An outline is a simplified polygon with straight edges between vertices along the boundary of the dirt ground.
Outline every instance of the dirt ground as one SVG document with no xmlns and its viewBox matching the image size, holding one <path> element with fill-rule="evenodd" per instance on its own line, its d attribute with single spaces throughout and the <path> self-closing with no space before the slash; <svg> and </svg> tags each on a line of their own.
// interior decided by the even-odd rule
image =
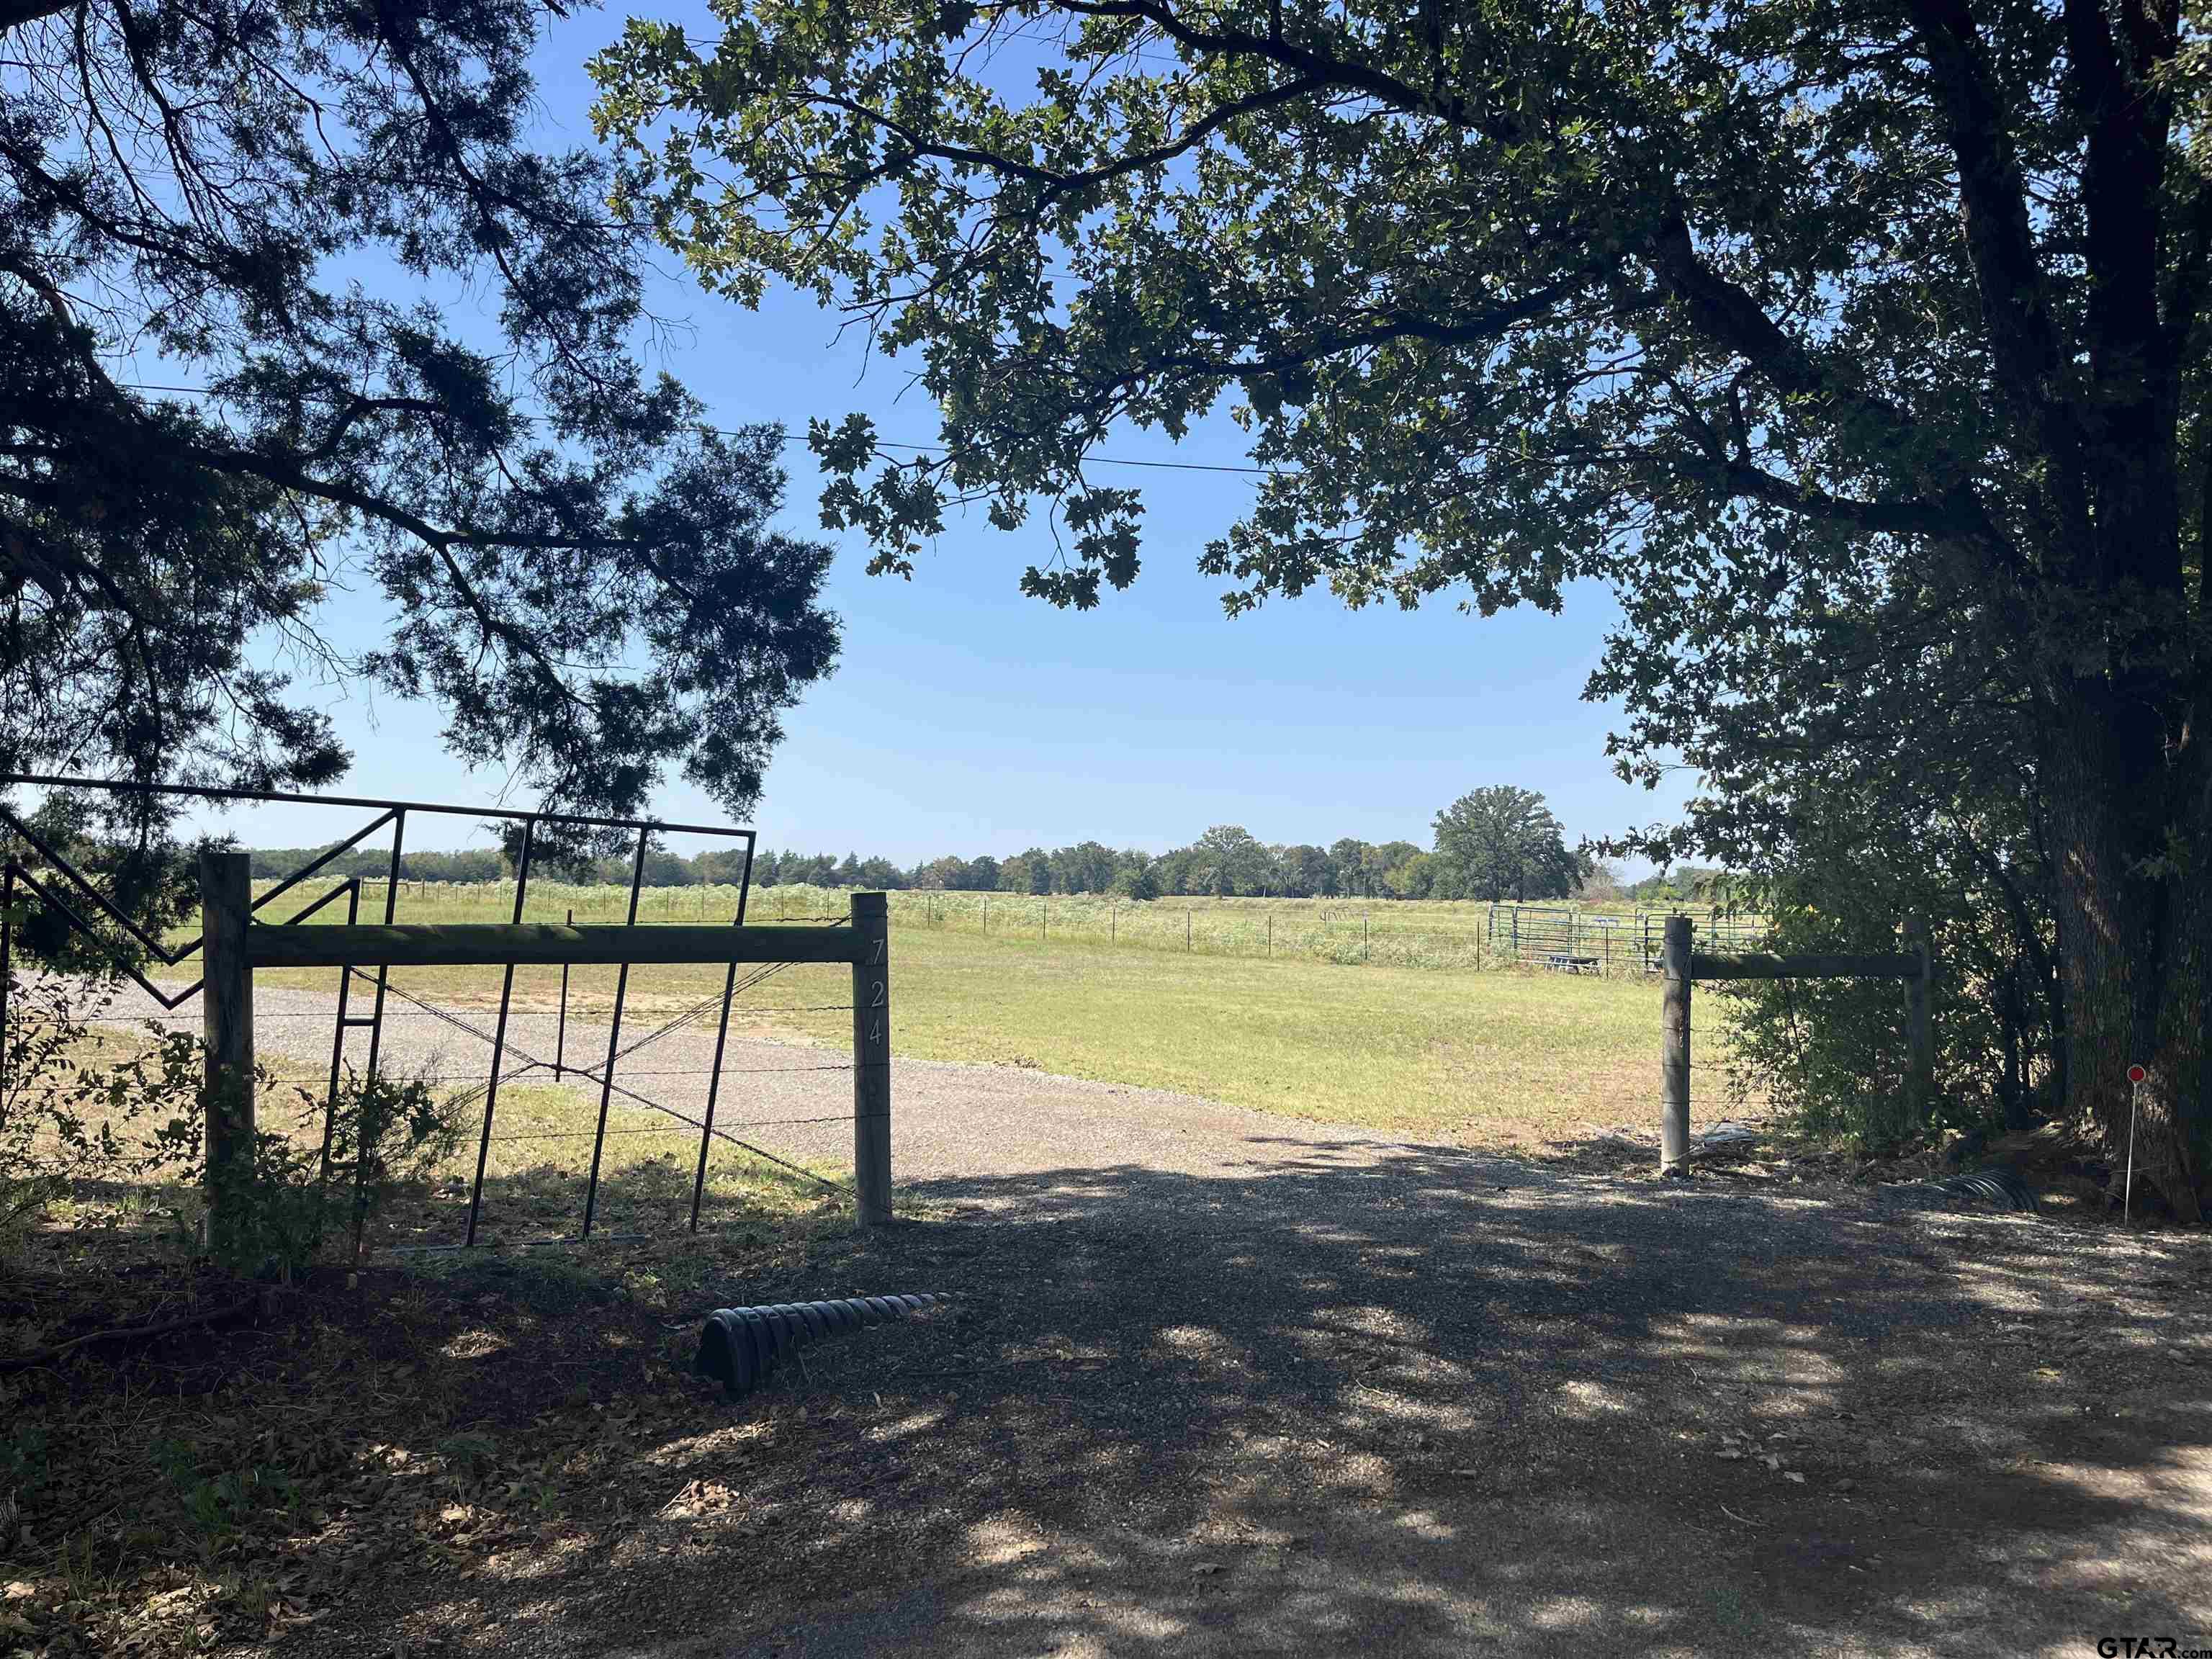
<svg viewBox="0 0 2212 1659">
<path fill-rule="evenodd" d="M 1683 1188 L 1632 1170 L 1583 1174 L 1239 1113 L 1173 1122 L 1144 1098 L 1019 1073 L 990 1079 L 977 1109 L 1027 1147 L 1079 1097 L 1078 1156 L 951 1176 L 914 1159 L 894 1227 L 856 1236 L 841 1218 L 653 1245 L 425 1260 L 296 1293 L 255 1327 L 112 1363 L 97 1408 L 75 1366 L 21 1400 L 118 1445 L 155 1413 L 211 1437 L 252 1431 L 271 1468 L 313 1463 L 330 1477 L 257 1548 L 283 1565 L 248 1620 L 203 1607 L 206 1645 L 301 1655 L 1142 1655 L 1540 1652 L 2089 1653 L 2106 1635 L 2212 1640 L 2212 1237 L 1972 1213 L 1841 1184 L 1705 1176 Z M 711 1306 L 916 1290 L 952 1292 L 952 1309 L 815 1346 L 760 1394 L 736 1403 L 686 1370 L 700 1316 Z M 105 1536 L 58 1495 L 40 1522 Z"/>
<path fill-rule="evenodd" d="M 893 1060 L 893 1165 L 900 1180 L 930 1182 L 953 1176 L 1003 1177 L 1125 1164 L 1211 1176 L 1254 1170 L 1273 1161 L 1272 1136 L 1301 1136 L 1312 1124 L 1188 1094 L 1054 1074 L 1030 1067 L 897 1058 Z M 853 1152 L 849 1053 L 735 1036 L 725 1042 L 716 1126 L 785 1159 L 849 1174 Z M 645 1099 L 615 1096 L 609 1126 L 617 1134 L 669 1127 L 680 1153 L 696 1143 L 679 1127 L 702 1121 L 718 1036 L 711 1018 L 672 1031 L 617 1068 L 617 1078 Z M 386 1074 L 477 1083 L 489 1065 L 489 1044 L 395 998 L 382 1040 L 380 1065 Z M 313 1076 L 328 1066 L 335 999 L 322 991 L 261 987 L 255 996 L 258 1052 L 288 1056 Z M 555 1053 L 556 1023 L 549 1010 L 518 1008 L 507 1023 L 507 1089 L 555 1086 L 549 1069 L 519 1070 L 518 1054 L 540 1060 Z M 132 992 L 118 1000 L 107 1022 L 125 1030 L 156 1017 L 164 1027 L 198 1031 L 198 1008 L 164 1015 L 152 1001 Z M 606 1023 L 578 1016 L 562 1030 L 568 1060 L 598 1067 L 609 1045 Z M 563 1080 L 588 1130 L 601 1091 L 592 1076 L 571 1070 Z M 1338 1126 L 1334 1138 L 1388 1147 L 1386 1134 Z M 637 1016 L 624 1029 L 629 1042 L 658 1024 L 658 1015 Z M 492 1015 L 474 1009 L 463 1015 L 478 1030 L 490 1029 Z"/>
<path fill-rule="evenodd" d="M 638 1451 L 635 1511 L 570 1534 L 492 1548 L 462 1577 L 375 1583 L 317 1630 L 312 1650 L 645 1655 L 1444 1653 L 1539 1650 L 2085 1653 L 2111 1633 L 2212 1638 L 2212 1258 L 2203 1238 L 2142 1242 L 2022 1220 L 1968 1219 L 1854 1195 L 1665 1189 L 1653 1182 L 1556 1176 L 1411 1149 L 1336 1148 L 1321 1139 L 1249 1177 L 1203 1180 L 1127 1167 L 909 1191 L 939 1215 L 863 1241 L 830 1236 L 781 1276 L 729 1286 L 732 1300 L 934 1287 L 963 1298 L 956 1313 L 822 1346 L 762 1396 L 734 1405 L 648 1364 L 636 1386 L 682 1395 L 690 1407 Z M 453 1366 L 529 1365 L 528 1350 L 498 1347 Z"/>
</svg>

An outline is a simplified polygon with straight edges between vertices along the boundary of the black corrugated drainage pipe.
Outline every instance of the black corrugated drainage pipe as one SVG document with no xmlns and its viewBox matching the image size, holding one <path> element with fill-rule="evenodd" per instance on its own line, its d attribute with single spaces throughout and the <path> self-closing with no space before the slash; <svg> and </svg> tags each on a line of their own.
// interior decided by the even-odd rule
<svg viewBox="0 0 2212 1659">
<path fill-rule="evenodd" d="M 2040 1214 L 2039 1197 L 2017 1172 L 2008 1166 L 1994 1165 L 1948 1178 L 1916 1183 L 1953 1197 L 1991 1203 L 1998 1207 Z"/>
<path fill-rule="evenodd" d="M 709 1315 L 702 1330 L 696 1363 L 700 1373 L 722 1382 L 732 1398 L 742 1397 L 766 1381 L 785 1358 L 814 1339 L 899 1319 L 950 1299 L 941 1293 L 915 1294 L 721 1309 Z"/>
</svg>

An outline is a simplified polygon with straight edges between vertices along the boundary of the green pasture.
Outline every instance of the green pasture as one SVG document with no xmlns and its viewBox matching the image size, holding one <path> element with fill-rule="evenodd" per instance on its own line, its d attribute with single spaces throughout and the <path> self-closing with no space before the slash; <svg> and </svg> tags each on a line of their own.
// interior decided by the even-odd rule
<svg viewBox="0 0 2212 1659">
<path fill-rule="evenodd" d="M 1528 1146 L 1577 1139 L 1596 1127 L 1656 1121 L 1660 988 L 1638 972 L 1607 978 L 1521 969 L 1472 971 L 1486 906 L 1447 904 L 1377 904 L 1370 936 L 1408 944 L 1400 959 L 1331 960 L 1311 954 L 1231 951 L 1255 927 L 1293 942 L 1358 923 L 1358 908 L 1334 901 L 1165 901 L 1109 914 L 1106 901 L 1055 899 L 1048 920 L 1035 900 L 994 898 L 990 933 L 982 932 L 981 895 L 892 895 L 893 1044 L 909 1057 L 1032 1067 L 1105 1081 L 1181 1091 L 1294 1117 L 1345 1122 L 1464 1145 Z M 732 1033 L 848 1048 L 849 970 L 817 964 L 775 970 L 738 999 Z M 725 970 L 713 967 L 638 967 L 631 969 L 625 1027 L 638 1029 L 720 994 Z M 399 990 L 448 1008 L 483 1011 L 496 1005 L 502 972 L 494 968 L 396 970 Z M 397 912 L 401 921 L 487 920 L 512 914 L 513 889 L 409 887 Z M 526 920 L 618 919 L 628 897 L 623 890 L 533 885 Z M 1697 1054 L 1700 1101 L 1724 1105 L 1725 1030 L 1714 998 Z M 612 999 L 616 969 L 578 967 L 568 975 L 572 1020 L 601 1020 Z M 1188 907 L 1194 945 L 1188 953 L 1121 935 L 1133 908 L 1149 928 L 1171 904 L 1177 943 Z M 516 969 L 516 1006 L 551 1010 L 562 994 L 559 968 Z M 641 920 L 696 920 L 700 889 L 649 890 Z M 262 975 L 264 982 L 334 988 L 335 969 Z M 1455 929 L 1463 944 L 1457 972 L 1436 965 Z M 827 903 L 805 912 L 786 901 L 792 927 L 834 913 Z M 775 924 L 773 889 L 748 919 Z M 975 902 L 941 913 L 948 899 Z"/>
<path fill-rule="evenodd" d="M 1390 966 L 1455 972 L 1481 970 L 1510 961 L 1516 923 L 1532 932 L 1571 915 L 1581 920 L 1580 945 L 1607 974 L 1641 975 L 1646 917 L 1655 937 L 1659 913 L 1626 904 L 1492 905 L 1473 902 L 1176 896 L 1141 902 L 1100 895 L 1038 896 L 998 893 L 897 891 L 888 896 L 894 922 L 983 938 L 1083 943 L 1162 953 Z M 515 915 L 513 882 L 465 884 L 402 881 L 392 904 L 396 921 L 501 921 Z M 532 879 L 522 918 L 537 922 L 619 923 L 629 915 L 628 889 Z M 643 924 L 734 921 L 739 890 L 730 884 L 643 888 L 636 916 Z M 790 884 L 753 890 L 746 921 L 768 924 L 831 919 L 846 915 L 850 894 L 841 890 Z M 264 909 L 264 920 L 286 921 L 329 889 L 310 883 Z M 359 917 L 382 921 L 387 885 L 381 878 L 363 881 Z M 316 921 L 343 921 L 343 900 L 317 913 Z"/>
</svg>

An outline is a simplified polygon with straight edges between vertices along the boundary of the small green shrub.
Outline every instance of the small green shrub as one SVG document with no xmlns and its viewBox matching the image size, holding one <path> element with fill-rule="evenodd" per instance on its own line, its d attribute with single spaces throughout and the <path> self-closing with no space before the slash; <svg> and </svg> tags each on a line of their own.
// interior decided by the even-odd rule
<svg viewBox="0 0 2212 1659">
<path fill-rule="evenodd" d="M 1733 1016 L 1733 1060 L 1803 1132 L 1877 1154 L 2017 1127 L 2063 1103 L 2050 1012 L 2055 1001 L 2039 965 L 2053 950 L 2048 931 L 2031 932 L 1978 860 L 1935 830 L 1887 856 L 1850 855 L 1860 822 L 1855 818 L 1766 883 L 1757 895 L 1771 919 L 1771 949 L 1780 955 L 1899 952 L 1899 921 L 1915 912 L 1929 920 L 1936 965 L 1931 1001 L 1936 1042 L 1936 1093 L 1924 1124 L 1907 1121 L 1905 989 L 1896 980 L 1738 981 L 1718 988 Z"/>
<path fill-rule="evenodd" d="M 462 1136 L 459 1115 L 422 1079 L 381 1076 L 365 1080 L 348 1067 L 335 1097 L 327 1103 L 294 1085 L 289 1089 L 301 1107 L 296 1134 L 259 1129 L 250 1164 L 210 1184 L 209 1203 L 226 1218 L 222 1235 L 234 1268 L 289 1279 L 330 1250 L 357 1259 L 369 1224 L 404 1192 L 427 1181 L 437 1165 L 457 1151 Z M 199 1144 L 204 1111 L 191 1122 L 170 1126 Z M 263 1092 L 285 1087 L 264 1072 L 256 1076 Z"/>
<path fill-rule="evenodd" d="M 161 1134 L 139 1141 L 128 1133 L 139 1121 L 188 1116 L 196 1111 L 201 1076 L 197 1046 L 187 1033 L 165 1030 L 153 1020 L 144 1023 L 150 1041 L 139 1044 L 95 1024 L 115 994 L 116 981 L 45 975 L 28 978 L 9 975 L 4 1030 L 0 1030 L 0 1248 L 78 1182 L 148 1178 L 176 1162 L 176 1143 Z"/>
<path fill-rule="evenodd" d="M 10 1423 L 0 1437 L 0 1498 L 21 1504 L 31 1504 L 42 1495 L 52 1479 L 52 1459 L 47 1430 L 37 1422 L 26 1420 Z M 5 1542 L 4 1528 L 0 1528 L 0 1542 Z"/>
<path fill-rule="evenodd" d="M 0 1073 L 0 1247 L 81 1182 L 195 1182 L 207 1188 L 204 1050 L 191 1034 L 145 1022 L 149 1042 L 99 1028 L 100 1016 L 113 998 L 115 981 L 9 976 Z M 250 1158 L 206 1197 L 228 1222 L 222 1236 L 232 1267 L 290 1278 L 331 1248 L 356 1255 L 368 1223 L 459 1146 L 459 1116 L 422 1080 L 346 1074 L 331 1103 L 259 1071 L 254 1086 L 261 1099 L 296 1100 L 300 1114 L 290 1132 L 259 1131 Z"/>
</svg>

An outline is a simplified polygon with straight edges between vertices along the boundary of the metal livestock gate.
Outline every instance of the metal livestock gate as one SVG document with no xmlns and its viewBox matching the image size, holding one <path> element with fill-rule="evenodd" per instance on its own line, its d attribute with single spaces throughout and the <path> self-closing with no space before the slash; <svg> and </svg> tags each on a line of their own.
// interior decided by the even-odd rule
<svg viewBox="0 0 2212 1659">
<path fill-rule="evenodd" d="M 475 1244 L 501 1085 L 539 1070 L 596 1083 L 600 1096 L 580 1232 L 593 1229 L 609 1109 L 616 1101 L 666 1117 L 700 1136 L 689 1219 L 696 1231 L 710 1147 L 718 1141 L 817 1182 L 823 1178 L 716 1124 L 731 1017 L 738 994 L 795 963 L 854 961 L 862 946 L 848 928 L 757 928 L 745 923 L 756 833 L 745 828 L 342 796 L 142 784 L 44 775 L 6 775 L 0 786 L 168 795 L 223 803 L 272 803 L 366 811 L 374 816 L 255 897 L 245 854 L 225 854 L 224 895 L 256 953 L 290 948 L 285 966 L 327 965 L 339 969 L 325 1105 L 326 1139 L 351 1036 L 366 1032 L 365 1079 L 377 1076 L 387 1021 L 400 1017 L 427 1020 L 489 1047 L 491 1060 L 480 1086 L 456 1097 L 463 1107 L 483 1102 L 463 1247 Z M 19 842 L 0 866 L 0 1018 L 4 1018 L 15 898 L 20 889 L 96 946 L 107 963 L 169 1013 L 202 996 L 213 1067 L 216 1010 L 207 975 L 168 989 L 141 969 L 180 968 L 210 943 L 207 932 L 172 947 L 110 900 L 77 864 L 12 806 L 0 805 L 0 824 Z M 515 874 L 510 921 L 494 927 L 410 927 L 398 920 L 407 827 L 428 817 L 506 825 Z M 627 907 L 620 926 L 546 928 L 522 923 L 536 860 L 561 836 L 631 840 Z M 725 839 L 744 854 L 732 922 L 701 927 L 639 925 L 646 866 L 656 838 L 672 834 Z M 695 1115 L 617 1079 L 623 1060 L 712 1013 L 717 1023 L 703 1112 Z M 625 1044 L 622 1039 L 632 966 L 670 961 L 726 966 L 721 988 Z M 429 963 L 501 967 L 501 994 L 491 1029 L 392 982 L 393 968 Z M 603 963 L 618 969 L 603 1064 L 579 1066 L 567 1058 L 568 963 Z M 509 1039 L 516 967 L 531 962 L 563 964 L 560 1034 L 551 1059 L 524 1052 Z M 869 1010 L 855 997 L 854 1062 L 808 1068 L 854 1073 L 856 1090 L 878 1085 L 884 1098 L 881 1193 L 862 1192 L 863 1220 L 888 1211 L 887 1000 Z M 389 827 L 380 921 L 362 926 L 363 889 L 374 877 L 345 876 L 273 927 L 254 918 Z M 876 1135 L 865 1121 L 856 1128 L 856 1163 L 872 1152 Z M 887 998 L 887 962 L 877 939 L 878 975 L 867 995 Z M 343 901 L 344 924 L 301 927 Z M 872 1035 L 885 1045 L 879 1078 L 865 1054 Z M 368 1012 L 356 1012 L 356 990 L 368 1000 Z M 425 933 L 443 941 L 426 955 Z"/>
</svg>

